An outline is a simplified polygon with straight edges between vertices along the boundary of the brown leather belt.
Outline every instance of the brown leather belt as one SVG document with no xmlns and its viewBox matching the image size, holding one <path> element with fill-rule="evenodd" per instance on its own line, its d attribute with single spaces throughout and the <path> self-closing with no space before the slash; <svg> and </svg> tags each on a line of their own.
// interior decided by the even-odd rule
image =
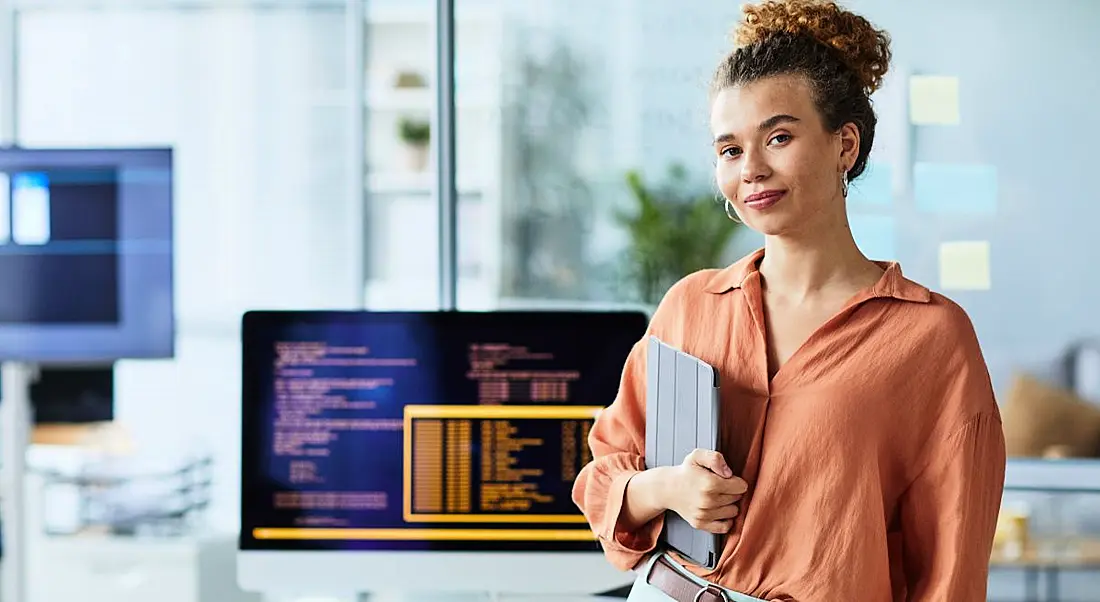
<svg viewBox="0 0 1100 602">
<path fill-rule="evenodd" d="M 673 566 L 667 557 L 662 556 L 653 564 L 646 581 L 670 597 L 678 602 L 730 602 L 724 591 L 716 585 L 710 584 L 702 586 Z"/>
</svg>

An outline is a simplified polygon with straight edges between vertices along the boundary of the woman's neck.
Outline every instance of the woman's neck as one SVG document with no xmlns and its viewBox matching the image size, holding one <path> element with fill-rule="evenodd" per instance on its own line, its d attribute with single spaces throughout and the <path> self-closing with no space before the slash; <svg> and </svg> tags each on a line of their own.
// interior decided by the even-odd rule
<svg viewBox="0 0 1100 602">
<path fill-rule="evenodd" d="M 805 231 L 789 235 L 766 236 L 765 241 L 765 252 L 759 270 L 768 291 L 796 302 L 813 299 L 824 293 L 851 293 L 853 289 L 860 289 L 874 283 L 882 275 L 882 269 L 866 258 L 858 248 L 845 218 L 841 216 L 838 224 L 827 227 L 809 228 Z"/>
</svg>

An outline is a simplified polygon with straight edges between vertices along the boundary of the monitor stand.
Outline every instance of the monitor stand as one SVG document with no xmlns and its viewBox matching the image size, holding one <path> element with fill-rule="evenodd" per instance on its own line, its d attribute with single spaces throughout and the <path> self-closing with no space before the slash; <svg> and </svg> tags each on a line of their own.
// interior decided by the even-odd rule
<svg viewBox="0 0 1100 602">
<path fill-rule="evenodd" d="M 30 389 L 37 375 L 37 368 L 32 364 L 13 362 L 7 362 L 0 365 L 0 455 L 2 482 L 2 507 L 0 513 L 3 547 L 0 583 L 0 599 L 4 602 L 26 602 L 26 545 L 25 478 L 27 449 L 30 442 L 33 423 Z"/>
</svg>

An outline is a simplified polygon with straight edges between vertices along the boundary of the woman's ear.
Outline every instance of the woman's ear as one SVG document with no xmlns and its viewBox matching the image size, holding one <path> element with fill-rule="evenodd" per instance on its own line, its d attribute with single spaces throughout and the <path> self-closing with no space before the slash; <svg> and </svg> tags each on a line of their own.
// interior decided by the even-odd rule
<svg viewBox="0 0 1100 602">
<path fill-rule="evenodd" d="M 855 123 L 850 122 L 843 125 L 839 132 L 841 147 L 841 170 L 849 169 L 854 165 L 859 152 L 861 139 L 859 130 Z"/>
</svg>

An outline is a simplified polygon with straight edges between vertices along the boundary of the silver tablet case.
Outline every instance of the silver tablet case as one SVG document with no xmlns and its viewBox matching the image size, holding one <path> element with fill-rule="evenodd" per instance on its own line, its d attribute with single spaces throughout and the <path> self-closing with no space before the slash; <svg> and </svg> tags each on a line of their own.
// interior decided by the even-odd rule
<svg viewBox="0 0 1100 602">
<path fill-rule="evenodd" d="M 646 377 L 646 468 L 679 465 L 695 449 L 717 450 L 718 442 L 719 379 L 717 370 L 705 362 L 666 344 L 653 335 L 648 339 Z M 715 568 L 720 552 L 722 536 L 693 528 L 689 523 L 673 511 L 667 511 L 662 536 L 666 545 L 688 560 L 709 569 Z"/>
</svg>

